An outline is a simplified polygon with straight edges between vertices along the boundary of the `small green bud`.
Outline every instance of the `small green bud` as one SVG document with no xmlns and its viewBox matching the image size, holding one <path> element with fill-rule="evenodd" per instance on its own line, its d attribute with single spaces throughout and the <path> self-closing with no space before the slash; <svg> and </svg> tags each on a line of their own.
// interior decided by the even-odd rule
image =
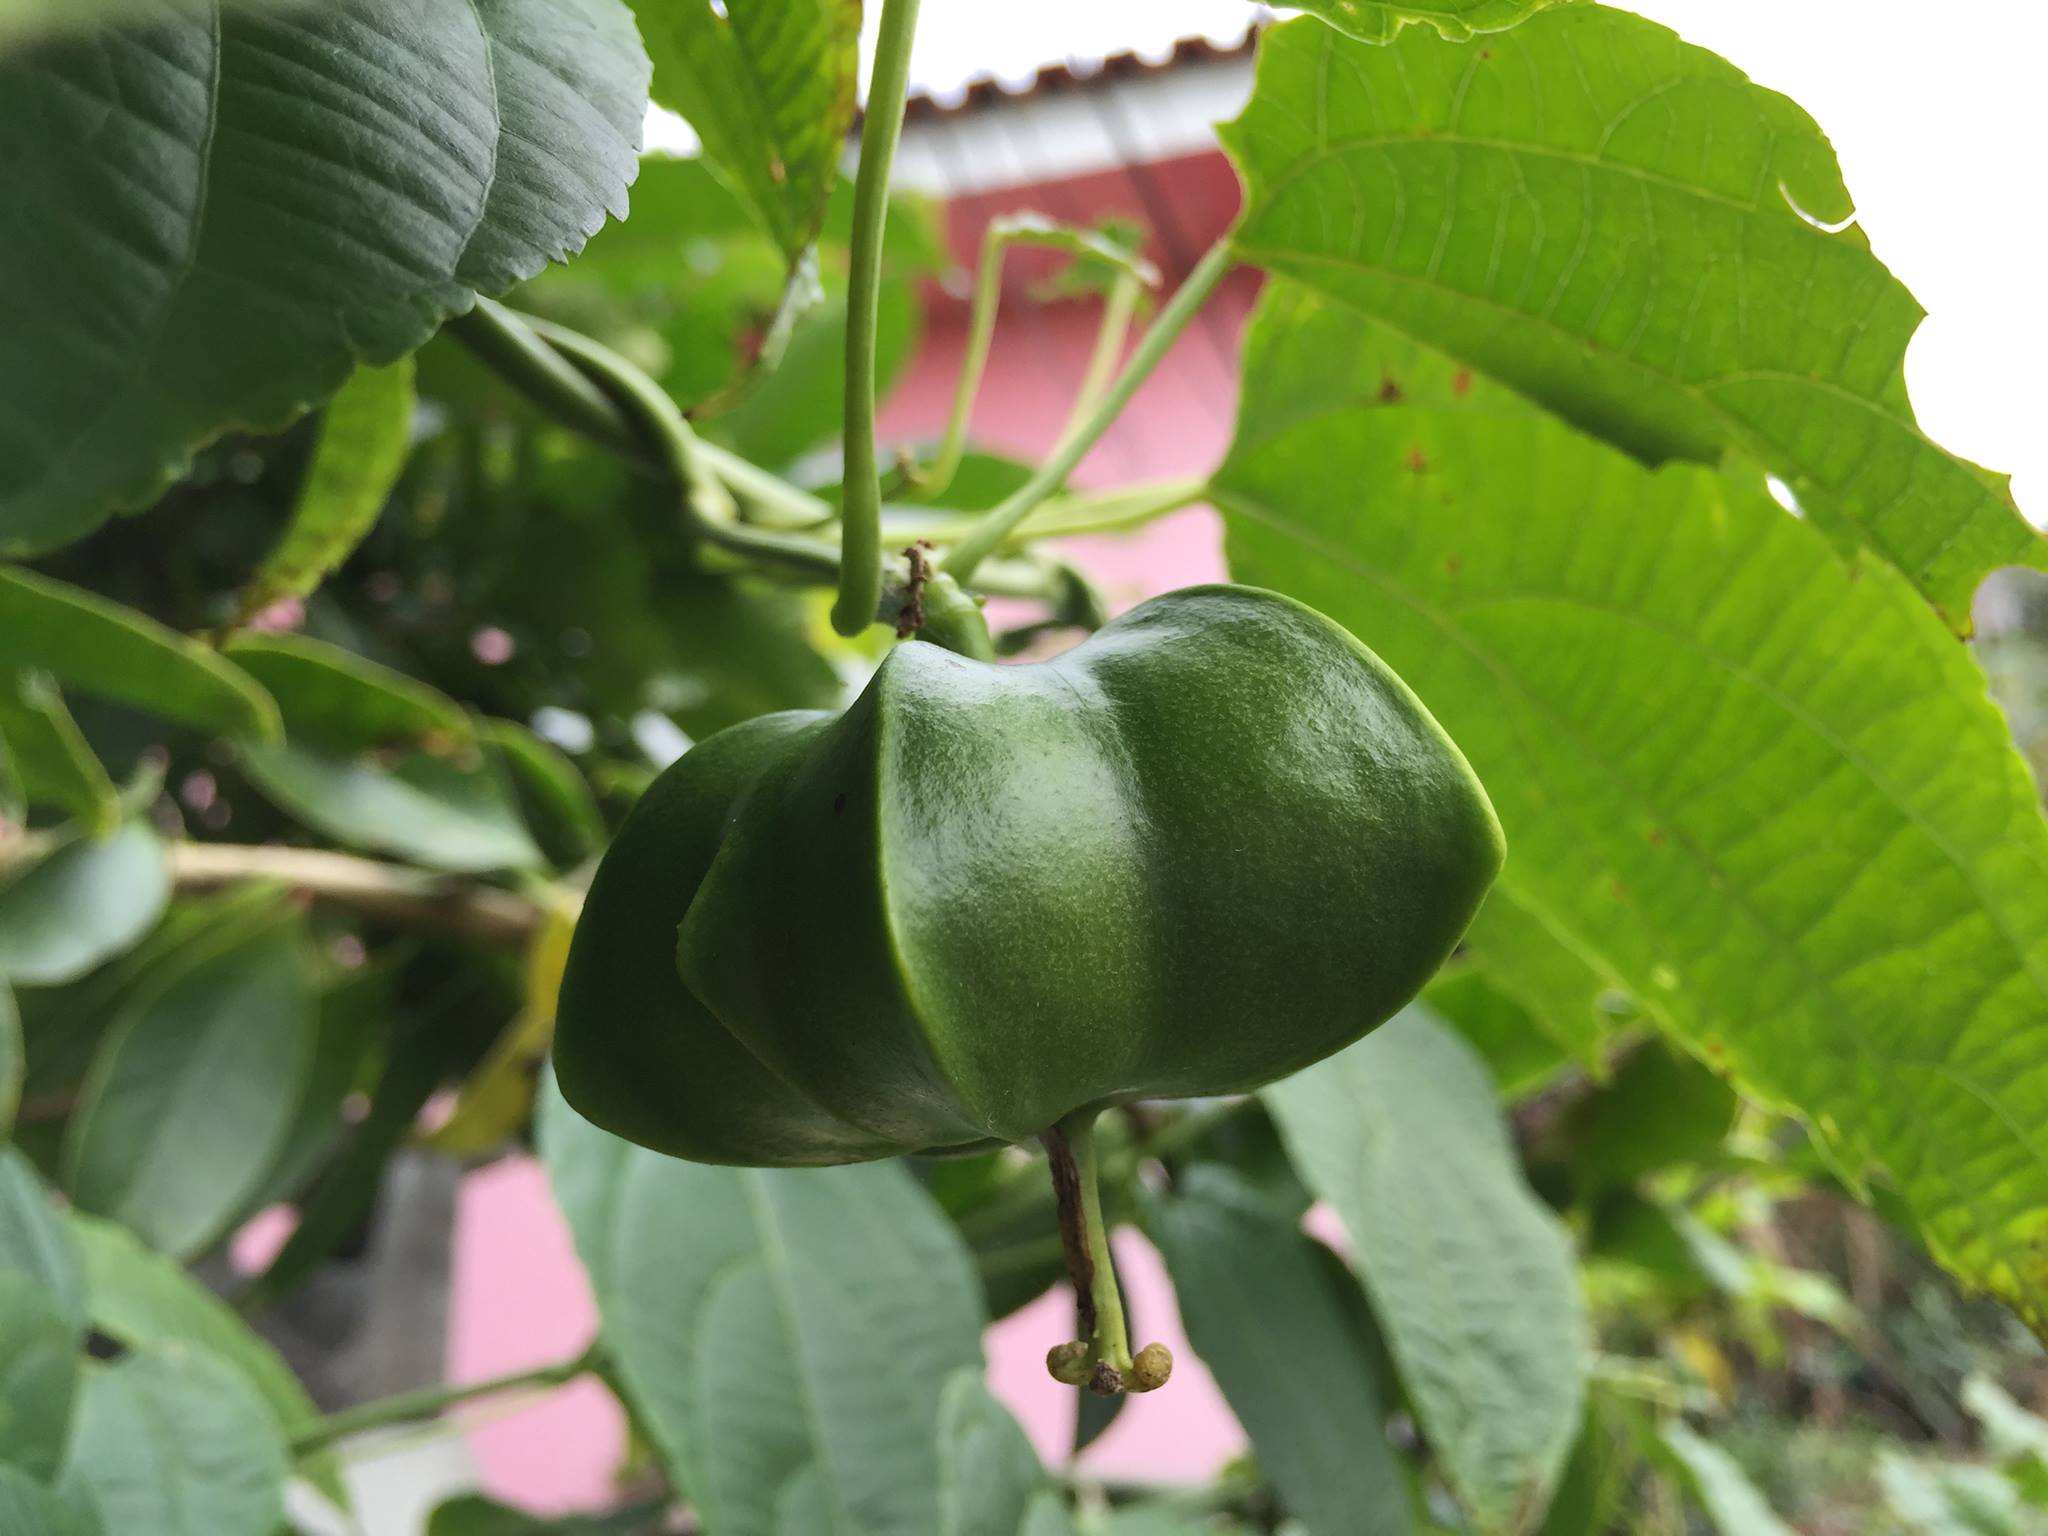
<svg viewBox="0 0 2048 1536">
<path fill-rule="evenodd" d="M 1149 1392 L 1165 1384 L 1170 1377 L 1174 1364 L 1170 1349 L 1156 1342 L 1146 1346 L 1137 1353 L 1127 1379 L 1129 1391 L 1138 1392 Z"/>
<path fill-rule="evenodd" d="M 1054 1346 L 1048 1351 L 1046 1362 L 1048 1372 L 1055 1380 L 1069 1386 L 1082 1386 L 1090 1380 L 1092 1368 L 1087 1344 L 1081 1341 L 1071 1341 Z"/>
</svg>

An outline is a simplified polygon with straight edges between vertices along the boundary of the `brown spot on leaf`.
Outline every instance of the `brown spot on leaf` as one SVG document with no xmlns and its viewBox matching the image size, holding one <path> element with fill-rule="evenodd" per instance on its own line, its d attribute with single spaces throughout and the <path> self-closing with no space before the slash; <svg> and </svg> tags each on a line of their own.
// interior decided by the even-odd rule
<svg viewBox="0 0 2048 1536">
<path fill-rule="evenodd" d="M 1415 474 L 1425 474 L 1429 468 L 1429 461 L 1419 446 L 1410 448 L 1406 457 L 1406 467 Z"/>
<path fill-rule="evenodd" d="M 1446 557 L 1445 566 L 1446 574 L 1453 578 L 1458 577 L 1462 571 L 1462 557 L 1456 554 Z"/>
<path fill-rule="evenodd" d="M 1649 844 L 1660 847 L 1665 843 L 1665 835 L 1662 829 L 1657 827 L 1651 827 L 1647 833 Z"/>
<path fill-rule="evenodd" d="M 1618 879 L 1613 879 L 1610 884 L 1611 893 L 1614 899 L 1619 902 L 1626 902 L 1630 900 L 1630 892 L 1628 886 L 1622 881 Z"/>
<path fill-rule="evenodd" d="M 1454 376 L 1451 382 L 1451 388 L 1454 396 L 1462 398 L 1469 393 L 1472 383 L 1472 372 L 1468 369 L 1460 369 Z"/>
<path fill-rule="evenodd" d="M 1380 383 L 1377 397 L 1380 403 L 1390 404 L 1399 402 L 1403 397 L 1404 392 L 1398 380 L 1390 376 L 1384 376 Z"/>
</svg>

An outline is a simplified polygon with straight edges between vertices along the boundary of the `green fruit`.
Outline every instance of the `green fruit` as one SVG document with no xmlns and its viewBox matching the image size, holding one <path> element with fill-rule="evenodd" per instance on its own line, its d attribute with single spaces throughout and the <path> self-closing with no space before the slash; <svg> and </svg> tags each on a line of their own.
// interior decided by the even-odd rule
<svg viewBox="0 0 2048 1536">
<path fill-rule="evenodd" d="M 1092 1121 L 1100 1108 L 1135 1099 L 1242 1093 L 1346 1047 L 1407 1003 L 1450 954 L 1501 866 L 1503 840 L 1487 797 L 1462 756 L 1402 681 L 1338 625 L 1286 597 L 1212 585 L 1145 602 L 1057 660 L 1001 667 L 920 642 L 897 646 L 847 712 L 772 714 L 711 737 L 666 771 L 635 809 L 597 872 L 569 956 L 557 1017 L 556 1070 L 566 1099 L 595 1124 L 657 1150 L 700 1161 L 772 1166 L 829 1164 L 1042 1138 L 1052 1153 L 1071 1270 L 1095 1320 L 1060 1369 L 1105 1391 L 1158 1384 L 1169 1364 L 1126 1343 L 1096 1200 Z"/>
<path fill-rule="evenodd" d="M 1202 1096 L 1252 1089 L 1340 1050 L 1402 1007 L 1450 954 L 1502 862 L 1502 837 L 1484 792 L 1456 748 L 1401 681 L 1344 630 L 1293 600 L 1252 589 L 1205 586 L 1148 601 L 1059 659 L 1020 667 L 983 664 L 924 643 L 899 645 L 845 714 L 781 713 L 717 734 L 672 766 L 635 810 L 596 875 L 567 966 L 555 1047 L 562 1091 L 588 1119 L 629 1139 L 695 1160 L 762 1165 L 834 1163 L 1034 1136 L 1078 1110 L 1140 1098 Z"/>
</svg>

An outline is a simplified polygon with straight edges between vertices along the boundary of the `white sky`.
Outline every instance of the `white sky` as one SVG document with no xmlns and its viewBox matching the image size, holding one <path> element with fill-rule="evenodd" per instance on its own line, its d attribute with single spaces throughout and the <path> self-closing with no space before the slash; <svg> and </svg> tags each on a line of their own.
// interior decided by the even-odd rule
<svg viewBox="0 0 2048 1536">
<path fill-rule="evenodd" d="M 2034 0 L 1633 0 L 1631 8 L 1730 58 L 1754 78 L 1799 100 L 1832 136 L 1873 246 L 1930 312 L 1908 355 L 1908 376 L 1919 417 L 1931 436 L 1958 453 L 2015 475 L 2015 493 L 2034 522 L 2048 524 L 2048 218 L 2043 196 L 2048 180 L 2048 4 Z M 1129 50 L 1164 52 L 1176 37 L 1202 33 L 1226 42 L 1240 35 L 1253 7 L 1244 0 L 1034 0 L 1023 6 L 979 0 L 924 0 L 912 73 L 920 86 L 942 94 L 981 73 L 1022 84 L 1038 64 Z M 870 26 L 881 8 L 870 0 Z"/>
</svg>

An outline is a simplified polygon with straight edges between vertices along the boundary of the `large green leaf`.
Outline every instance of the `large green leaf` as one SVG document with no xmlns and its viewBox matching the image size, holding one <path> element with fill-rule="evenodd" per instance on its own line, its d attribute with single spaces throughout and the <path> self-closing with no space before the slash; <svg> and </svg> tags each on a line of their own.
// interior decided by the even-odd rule
<svg viewBox="0 0 2048 1536">
<path fill-rule="evenodd" d="M 940 1403 L 937 1446 L 939 1467 L 938 1536 L 1070 1536 L 1071 1525 L 1031 1442 L 1011 1414 L 987 1389 L 978 1371 L 963 1370 L 948 1380 Z"/>
<path fill-rule="evenodd" d="M 1499 989 L 1528 1009 L 1538 1026 L 1585 1068 L 1600 1073 L 1606 1042 L 1616 1020 L 1602 1002 L 1620 995 L 1619 981 L 1593 958 L 1574 949 L 1535 912 L 1519 903 L 1511 892 L 1498 886 L 1487 897 L 1464 940 L 1464 955 Z"/>
<path fill-rule="evenodd" d="M 1621 978 L 1644 1011 L 1757 1097 L 1805 1116 L 1849 1175 L 1885 1170 L 1944 1262 L 2048 1325 L 2048 837 L 2029 776 L 1971 660 L 1899 575 L 1873 558 L 1846 569 L 1810 524 L 1786 516 L 1750 480 L 1676 464 L 1654 473 L 1358 315 L 1286 284 L 1269 294 L 1249 342 L 1239 439 L 1212 492 L 1227 513 L 1231 567 L 1240 577 L 1284 589 L 1346 624 L 1415 686 L 1485 780 L 1509 838 L 1504 891 Z M 1387 378 L 1403 399 L 1380 404 Z"/>
<path fill-rule="evenodd" d="M 1725 1451 L 1700 1437 L 1681 1421 L 1673 1420 L 1661 1431 L 1664 1445 L 1675 1459 L 1721 1536 L 1795 1536 L 1791 1527 L 1777 1517 L 1742 1468 Z"/>
<path fill-rule="evenodd" d="M 319 1418 L 319 1410 L 275 1348 L 177 1263 L 145 1247 L 131 1232 L 111 1222 L 74 1212 L 67 1223 L 83 1263 L 86 1310 L 93 1328 L 131 1350 L 149 1351 L 174 1344 L 211 1357 L 232 1368 L 266 1403 L 280 1430 L 287 1435 Z"/>
<path fill-rule="evenodd" d="M 0 1464 L 12 1464 L 45 1481 L 54 1475 L 62 1460 L 78 1378 L 79 1356 L 76 1337 L 57 1299 L 25 1272 L 0 1269 Z"/>
<path fill-rule="evenodd" d="M 165 0 L 0 0 L 0 50 L 21 46 L 24 42 L 47 35 L 73 32 L 119 23 L 161 19 L 166 9 Z M 304 3 L 304 0 L 233 0 L 237 5 L 282 4 Z"/>
<path fill-rule="evenodd" d="M 1172 1195 L 1148 1203 L 1145 1226 L 1167 1261 L 1188 1337 L 1251 1439 L 1254 1454 L 1288 1510 L 1315 1536 L 1403 1536 L 1414 1529 L 1406 1483 L 1386 1436 L 1387 1409 L 1379 1391 L 1377 1356 L 1317 1254 L 1315 1243 L 1236 1172 L 1218 1165 L 1196 1165 L 1178 1182 Z"/>
<path fill-rule="evenodd" d="M 1419 4 L 1412 0 L 1306 0 L 1302 7 L 1353 37 L 1369 42 L 1386 43 L 1405 25 L 1419 22 L 1433 27 L 1443 36 L 1457 41 L 1478 33 L 1501 31 L 1519 23 L 1554 0 L 1442 0 Z"/>
<path fill-rule="evenodd" d="M 0 255 L 0 553 L 43 551 L 89 531 L 113 508 L 145 504 L 205 442 L 232 427 L 275 429 L 337 390 L 357 363 L 389 364 L 422 344 L 442 321 L 578 249 L 609 211 L 623 212 L 645 105 L 646 62 L 622 0 L 332 0 L 272 14 L 185 7 L 174 20 L 46 42 L 0 58 L 0 206 L 38 210 L 9 224 Z"/>
<path fill-rule="evenodd" d="M 685 117 L 699 135 L 707 159 L 791 260 L 804 251 L 817 235 L 855 113 L 862 0 L 737 0 L 633 0 L 654 64 L 653 96 Z"/>
<path fill-rule="evenodd" d="M 70 687 L 207 731 L 276 739 L 279 729 L 276 706 L 261 687 L 206 646 L 93 593 L 16 568 L 0 567 L 0 669 L 37 668 Z"/>
<path fill-rule="evenodd" d="M 536 867 L 546 862 L 521 820 L 508 785 L 490 759 L 462 763 L 416 751 L 389 767 L 369 757 L 339 758 L 288 747 L 245 748 L 240 763 L 252 782 L 276 805 L 342 844 L 399 856 L 428 867 L 460 873 Z"/>
<path fill-rule="evenodd" d="M 96 1510 L 107 1532 L 175 1536 L 272 1536 L 282 1519 L 286 1458 L 283 1440 L 262 1400 L 231 1368 L 203 1354 L 172 1346 L 89 1369 L 60 1486 L 75 1500 Z"/>
<path fill-rule="evenodd" d="M 297 925 L 273 925 L 192 958 L 162 984 L 133 1000 L 100 1051 L 67 1134 L 65 1179 L 79 1208 L 117 1219 L 159 1250 L 183 1257 L 203 1251 L 241 1210 L 284 1138 L 310 1065 L 316 1024 L 309 963 Z"/>
<path fill-rule="evenodd" d="M 2006 564 L 2048 565 L 2048 544 L 2019 517 L 2001 480 L 1944 453 L 1918 430 L 1905 397 L 1901 359 L 1922 311 L 1849 226 L 1852 207 L 1826 140 L 1806 114 L 1713 55 L 1640 18 L 1592 5 L 1550 9 L 1511 32 L 1458 46 L 1417 27 L 1376 48 L 1304 18 L 1264 35 L 1253 102 L 1225 135 L 1249 188 L 1237 249 L 1267 269 L 1301 278 L 1460 357 L 1645 460 L 1715 460 L 1737 447 L 1782 476 L 1817 523 L 1895 564 L 1960 628 L 1968 626 L 1971 594 L 1987 570 Z"/>
<path fill-rule="evenodd" d="M 70 714 L 54 681 L 40 671 L 17 671 L 10 676 L 0 668 L 0 751 L 26 804 L 61 806 L 95 837 L 112 831 L 122 813 L 119 793 Z"/>
<path fill-rule="evenodd" d="M 162 846 L 146 823 L 135 819 L 105 840 L 74 838 L 0 880 L 0 974 L 23 986 L 47 986 L 73 980 L 142 939 L 170 901 L 170 877 Z"/>
<path fill-rule="evenodd" d="M 317 445 L 284 536 L 265 558 L 238 603 L 244 621 L 282 599 L 306 596 L 342 563 L 374 526 L 401 474 L 411 445 L 415 399 L 413 366 L 409 359 L 381 368 L 358 368 L 326 405 Z"/>
<path fill-rule="evenodd" d="M 13 1536 L 106 1536 L 92 1512 L 66 1502 L 57 1493 L 19 1468 L 0 1463 L 0 1528 Z"/>
<path fill-rule="evenodd" d="M 1541 1514 L 1579 1430 L 1590 1358 L 1571 1244 L 1556 1220 L 1528 1189 L 1485 1069 L 1457 1037 L 1420 1007 L 1412 1007 L 1362 1042 L 1263 1092 L 1307 1184 L 1336 1208 L 1352 1240 L 1353 1256 L 1420 1424 L 1451 1485 L 1483 1531 L 1526 1531 Z"/>
<path fill-rule="evenodd" d="M 294 746 L 341 754 L 427 740 L 448 749 L 471 738 L 471 724 L 459 705 L 429 685 L 341 648 L 300 634 L 251 632 L 234 636 L 225 647 L 225 654 L 278 699 L 287 738 Z"/>
<path fill-rule="evenodd" d="M 956 1370 L 980 1368 L 980 1306 L 973 1270 L 956 1233 L 904 1169 L 891 1163 L 802 1171 L 720 1168 L 673 1160 L 610 1136 L 577 1117 L 551 1086 L 541 1109 L 541 1147 L 591 1281 L 621 1384 L 681 1488 L 719 1536 L 764 1536 L 789 1530 L 832 1530 L 848 1536 L 926 1536 L 937 1527 L 940 1471 L 936 1440 L 942 1388 Z"/>
<path fill-rule="evenodd" d="M 79 1255 L 43 1184 L 26 1157 L 14 1146 L 0 1146 L 0 1275 L 18 1274 L 26 1277 L 56 1302 L 73 1338 L 82 1333 L 85 1316 L 84 1289 Z"/>
</svg>

